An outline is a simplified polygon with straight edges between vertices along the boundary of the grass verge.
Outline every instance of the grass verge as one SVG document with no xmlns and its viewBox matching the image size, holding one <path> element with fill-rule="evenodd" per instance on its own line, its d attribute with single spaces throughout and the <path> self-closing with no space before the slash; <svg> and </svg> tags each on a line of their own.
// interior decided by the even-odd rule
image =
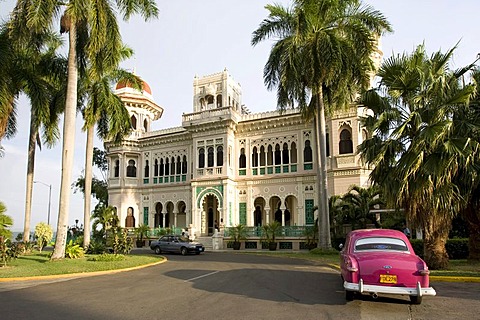
<svg viewBox="0 0 480 320">
<path fill-rule="evenodd" d="M 160 261 L 164 258 L 159 256 L 147 255 L 125 255 L 124 259 L 115 261 L 92 261 L 93 255 L 85 255 L 85 257 L 78 259 L 65 259 L 57 261 L 49 261 L 50 252 L 35 252 L 31 254 L 23 255 L 8 263 L 7 267 L 0 267 L 0 278 L 6 278 L 29 277 L 66 274 L 95 272 L 102 271 L 122 269 L 136 267 Z"/>
<path fill-rule="evenodd" d="M 471 261 L 464 259 L 466 260 L 450 260 L 449 267 L 447 270 L 430 270 L 430 276 L 436 276 L 461 277 L 480 277 L 480 261 Z M 274 252 L 252 252 L 247 254 L 254 254 L 287 257 L 312 261 L 318 263 L 332 266 L 335 265 L 339 267 L 339 254 L 330 252 L 282 252 L 276 251 Z"/>
</svg>

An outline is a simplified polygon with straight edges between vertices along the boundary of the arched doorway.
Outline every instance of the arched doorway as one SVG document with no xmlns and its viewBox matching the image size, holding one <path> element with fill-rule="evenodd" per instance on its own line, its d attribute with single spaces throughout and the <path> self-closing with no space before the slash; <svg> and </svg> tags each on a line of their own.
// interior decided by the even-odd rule
<svg viewBox="0 0 480 320">
<path fill-rule="evenodd" d="M 159 227 L 163 228 L 163 212 L 162 214 L 163 207 L 162 203 L 158 202 L 155 206 L 154 226 L 154 228 L 158 228 Z"/>
<path fill-rule="evenodd" d="M 277 196 L 272 196 L 274 197 L 270 198 L 269 204 L 271 212 L 270 219 L 269 223 L 275 221 L 282 223 L 282 212 L 280 208 L 281 206 L 281 199 Z"/>
<path fill-rule="evenodd" d="M 184 201 L 179 201 L 177 204 L 178 211 L 177 216 L 177 223 L 176 221 L 177 226 L 181 228 L 185 228 L 187 226 L 186 217 L 186 205 Z"/>
<path fill-rule="evenodd" d="M 205 214 L 204 219 L 202 216 L 202 233 L 209 235 L 209 236 L 214 234 L 215 228 L 219 228 L 220 215 L 219 208 L 219 202 L 216 196 L 212 194 L 209 194 L 204 197 L 203 202 L 203 213 Z"/>
<path fill-rule="evenodd" d="M 167 228 L 171 227 L 170 221 L 170 217 L 174 216 L 173 215 L 174 208 L 174 204 L 171 202 L 167 202 L 166 205 L 166 213 L 164 217 L 164 227 Z"/>
<path fill-rule="evenodd" d="M 254 224 L 252 224 L 256 227 L 260 227 L 265 224 L 265 218 L 266 220 L 265 214 L 265 210 L 264 210 L 266 202 L 265 199 L 260 197 L 261 198 L 256 198 L 254 201 L 254 209 L 253 218 Z"/>
<path fill-rule="evenodd" d="M 135 226 L 134 208 L 130 207 L 127 210 L 127 215 L 125 221 L 125 227 L 128 228 L 134 228 Z"/>
<path fill-rule="evenodd" d="M 285 218 L 285 226 L 292 226 L 299 221 L 296 221 L 297 210 L 298 202 L 296 197 L 292 195 L 289 195 L 285 200 L 285 208 L 286 208 L 284 212 Z"/>
</svg>

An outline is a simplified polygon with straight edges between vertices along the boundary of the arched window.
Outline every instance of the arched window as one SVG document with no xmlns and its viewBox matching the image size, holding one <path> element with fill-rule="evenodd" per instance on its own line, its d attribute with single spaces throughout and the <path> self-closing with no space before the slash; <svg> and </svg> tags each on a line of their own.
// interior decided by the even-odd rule
<svg viewBox="0 0 480 320">
<path fill-rule="evenodd" d="M 246 162 L 245 149 L 243 148 L 241 148 L 239 160 L 239 167 L 242 168 L 246 168 Z"/>
<path fill-rule="evenodd" d="M 304 153 L 304 162 L 312 162 L 312 150 L 310 144 L 310 140 L 306 140 L 305 142 Z"/>
<path fill-rule="evenodd" d="M 135 162 L 134 160 L 130 160 L 128 161 L 127 172 L 127 177 L 136 177 L 136 169 Z"/>
<path fill-rule="evenodd" d="M 266 147 L 262 146 L 260 148 L 260 166 L 265 166 L 266 162 L 265 148 Z"/>
<path fill-rule="evenodd" d="M 330 144 L 329 133 L 326 133 L 326 155 L 327 157 L 330 156 Z"/>
<path fill-rule="evenodd" d="M 171 159 L 171 170 L 170 174 L 173 175 L 175 175 L 175 159 L 173 156 Z"/>
<path fill-rule="evenodd" d="M 168 157 L 167 157 L 165 161 L 164 172 L 165 170 L 165 176 L 168 176 L 170 173 L 170 165 Z"/>
<path fill-rule="evenodd" d="M 277 144 L 275 146 L 275 152 L 274 157 L 275 161 L 275 165 L 280 165 L 281 163 L 281 153 L 280 146 L 281 145 Z"/>
<path fill-rule="evenodd" d="M 205 166 L 205 152 L 204 148 L 200 148 L 199 151 L 199 159 L 198 157 L 199 168 L 204 168 Z"/>
<path fill-rule="evenodd" d="M 267 154 L 267 165 L 271 166 L 272 164 L 273 166 L 273 149 L 271 145 L 269 145 L 267 151 L 268 149 Z"/>
<path fill-rule="evenodd" d="M 154 164 L 154 176 L 158 176 L 159 174 L 159 170 L 158 159 L 155 159 Z"/>
<path fill-rule="evenodd" d="M 186 155 L 183 156 L 182 167 L 182 174 L 186 174 L 187 172 L 187 168 L 188 164 L 187 163 L 187 159 Z"/>
<path fill-rule="evenodd" d="M 144 129 L 146 133 L 148 130 L 148 123 L 147 119 L 145 119 L 143 125 L 144 123 Z"/>
<path fill-rule="evenodd" d="M 223 166 L 223 148 L 222 146 L 218 146 L 217 149 L 217 158 L 216 163 L 217 161 L 217 166 Z"/>
<path fill-rule="evenodd" d="M 290 155 L 292 165 L 293 164 L 297 163 L 297 153 L 296 144 L 297 143 L 293 142 L 291 144 Z"/>
<path fill-rule="evenodd" d="M 208 149 L 207 162 L 207 166 L 209 167 L 213 167 L 214 165 L 214 149 L 213 147 L 209 147 Z"/>
<path fill-rule="evenodd" d="M 353 144 L 351 136 L 351 132 L 347 129 L 343 129 L 340 134 L 339 150 L 339 154 L 344 154 L 353 153 Z"/>
<path fill-rule="evenodd" d="M 221 108 L 222 106 L 222 95 L 217 95 L 216 99 L 217 107 L 217 108 Z"/>
<path fill-rule="evenodd" d="M 131 124 L 133 129 L 136 130 L 137 128 L 137 120 L 135 116 L 133 114 L 131 117 Z"/>
<path fill-rule="evenodd" d="M 146 160 L 146 164 L 144 170 L 144 175 L 145 177 L 149 177 L 149 162 L 150 161 Z"/>
<path fill-rule="evenodd" d="M 282 156 L 283 164 L 289 164 L 289 155 L 288 144 L 286 143 L 283 144 Z"/>
<path fill-rule="evenodd" d="M 205 97 L 207 102 L 207 104 L 213 104 L 214 100 L 214 97 L 211 95 L 209 95 Z"/>
<path fill-rule="evenodd" d="M 114 177 L 119 177 L 119 168 L 120 168 L 119 164 L 119 160 L 115 160 L 114 171 Z"/>
<path fill-rule="evenodd" d="M 252 157 L 252 167 L 258 167 L 258 156 L 257 147 L 255 147 L 253 148 Z"/>
<path fill-rule="evenodd" d="M 177 156 L 176 167 L 176 172 L 177 176 L 179 174 L 181 174 L 182 166 L 181 160 L 180 156 Z"/>
<path fill-rule="evenodd" d="M 164 176 L 165 172 L 164 167 L 164 162 L 163 157 L 160 161 L 160 176 Z"/>
</svg>

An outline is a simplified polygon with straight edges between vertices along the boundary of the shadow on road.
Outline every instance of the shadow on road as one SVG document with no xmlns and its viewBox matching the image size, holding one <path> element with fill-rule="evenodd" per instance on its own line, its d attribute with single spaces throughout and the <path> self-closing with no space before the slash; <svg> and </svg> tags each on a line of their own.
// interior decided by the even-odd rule
<svg viewBox="0 0 480 320">
<path fill-rule="evenodd" d="M 193 288 L 210 292 L 218 292 L 258 299 L 280 302 L 292 302 L 311 305 L 318 304 L 320 300 L 322 304 L 333 305 L 341 305 L 345 304 L 344 294 L 339 275 L 331 272 L 290 271 L 284 270 L 277 270 L 254 268 L 248 268 L 225 271 L 213 272 L 210 270 L 193 270 L 189 269 L 169 271 L 165 275 L 188 282 L 193 283 Z M 200 277 L 200 276 L 211 274 L 211 276 Z M 330 290 L 335 287 L 334 293 Z"/>
</svg>

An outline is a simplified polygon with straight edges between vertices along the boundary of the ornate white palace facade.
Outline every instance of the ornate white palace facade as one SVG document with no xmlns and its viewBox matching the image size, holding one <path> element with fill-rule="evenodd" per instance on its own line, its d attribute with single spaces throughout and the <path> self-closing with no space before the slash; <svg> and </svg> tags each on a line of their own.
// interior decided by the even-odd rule
<svg viewBox="0 0 480 320">
<path fill-rule="evenodd" d="M 241 223 L 250 226 L 260 226 L 277 219 L 285 226 L 300 226 L 313 225 L 315 220 L 313 209 L 317 202 L 315 135 L 312 122 L 305 122 L 298 110 L 249 113 L 242 103 L 242 93 L 240 85 L 226 71 L 194 79 L 193 112 L 182 116 L 181 126 L 151 132 L 151 123 L 162 116 L 163 108 L 154 102 L 150 89 L 145 82 L 142 92 L 120 84 L 116 88 L 116 92 L 124 102 L 131 116 L 133 133 L 119 144 L 106 143 L 109 171 L 108 183 L 109 203 L 116 208 L 122 226 L 134 227 L 144 223 L 152 228 L 163 227 L 190 227 L 197 237 L 211 235 L 217 225 L 228 227 Z M 366 132 L 361 126 L 359 118 L 366 109 L 362 107 L 353 107 L 347 112 L 339 113 L 327 119 L 328 195 L 344 194 L 351 185 L 367 186 L 370 171 L 362 165 L 355 150 L 366 136 Z"/>
</svg>

